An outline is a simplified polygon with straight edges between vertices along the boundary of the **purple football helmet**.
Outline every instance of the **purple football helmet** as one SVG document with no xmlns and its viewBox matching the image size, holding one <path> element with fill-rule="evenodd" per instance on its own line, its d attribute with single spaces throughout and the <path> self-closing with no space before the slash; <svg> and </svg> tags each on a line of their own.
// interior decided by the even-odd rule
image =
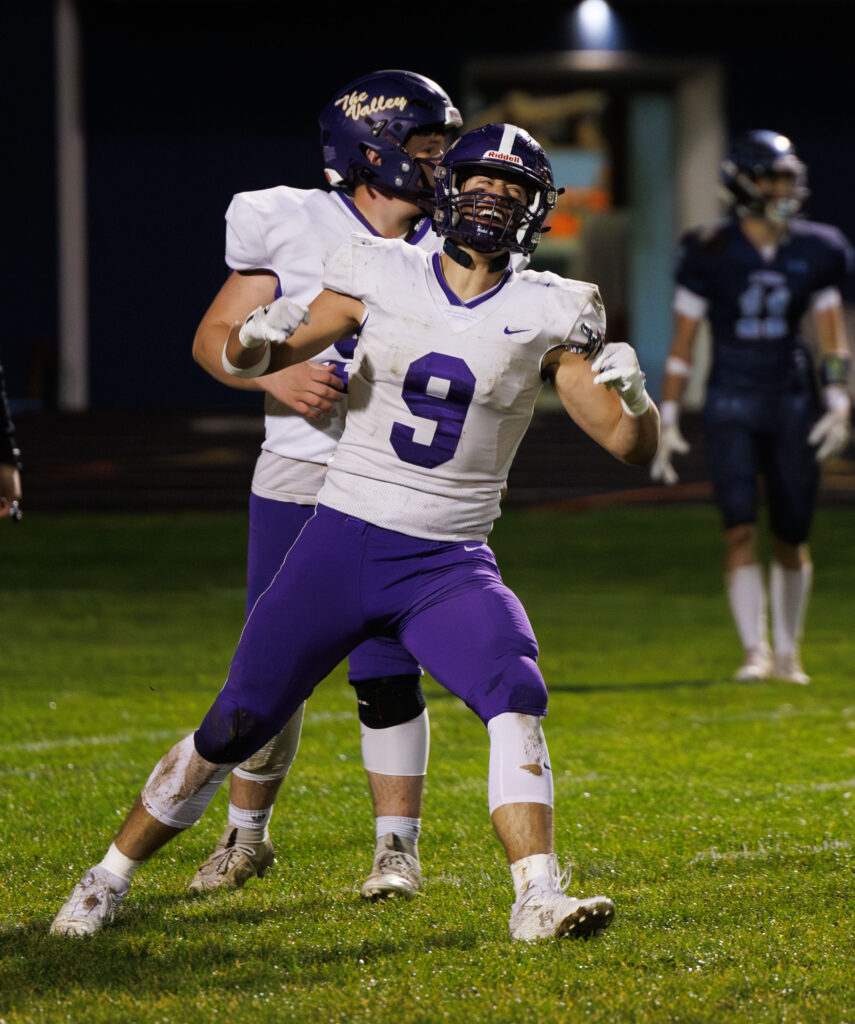
<svg viewBox="0 0 855 1024">
<path fill-rule="evenodd" d="M 462 125 L 460 113 L 440 85 L 421 75 L 403 70 L 385 70 L 369 74 L 350 83 L 338 92 L 321 113 L 319 120 L 326 178 L 332 187 L 352 191 L 357 184 L 365 183 L 386 194 L 393 194 L 432 209 L 433 189 L 429 172 L 433 170 L 433 162 L 414 158 L 407 153 L 405 144 L 413 133 L 451 133 Z M 365 153 L 370 148 L 381 158 L 379 163 L 371 163 Z"/>
<path fill-rule="evenodd" d="M 791 141 L 777 132 L 766 130 L 755 130 L 744 133 L 735 140 L 721 168 L 722 181 L 727 199 L 740 215 L 753 215 L 779 221 L 790 219 L 799 213 L 808 194 L 806 167 L 798 157 Z M 786 197 L 771 197 L 762 193 L 757 187 L 759 179 L 787 176 L 793 180 L 790 195 Z"/>
<path fill-rule="evenodd" d="M 552 169 L 545 151 L 525 130 L 509 124 L 489 124 L 464 134 L 449 148 L 435 171 L 435 212 L 432 225 L 439 235 L 486 253 L 506 250 L 530 255 L 547 229 L 543 226 L 546 216 L 555 206 L 558 194 L 554 184 Z M 527 198 L 525 204 L 507 196 L 498 196 L 485 192 L 460 192 L 464 182 L 474 174 L 492 175 L 498 173 L 525 186 Z"/>
</svg>

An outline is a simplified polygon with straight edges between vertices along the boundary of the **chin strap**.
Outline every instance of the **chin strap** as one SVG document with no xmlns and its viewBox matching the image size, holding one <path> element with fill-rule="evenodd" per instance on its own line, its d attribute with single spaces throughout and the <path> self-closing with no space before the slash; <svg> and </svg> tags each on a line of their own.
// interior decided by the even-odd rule
<svg viewBox="0 0 855 1024">
<path fill-rule="evenodd" d="M 444 242 L 443 251 L 453 260 L 461 266 L 467 269 L 472 269 L 474 262 L 470 255 L 455 244 L 450 238 L 446 238 Z M 487 270 L 492 273 L 504 270 L 508 267 L 510 260 L 510 252 L 506 251 L 494 257 L 488 265 Z"/>
</svg>

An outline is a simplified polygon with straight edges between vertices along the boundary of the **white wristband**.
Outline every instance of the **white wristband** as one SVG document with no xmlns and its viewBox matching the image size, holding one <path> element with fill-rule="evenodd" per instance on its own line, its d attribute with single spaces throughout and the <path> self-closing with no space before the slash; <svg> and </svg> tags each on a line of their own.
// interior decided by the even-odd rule
<svg viewBox="0 0 855 1024">
<path fill-rule="evenodd" d="M 660 405 L 660 423 L 662 427 L 668 427 L 677 425 L 679 420 L 680 408 L 678 401 L 668 400 L 663 400 Z"/>
<path fill-rule="evenodd" d="M 849 414 L 851 407 L 851 402 L 846 386 L 841 384 L 828 384 L 823 390 L 823 398 L 828 411 L 843 414 Z"/>
<path fill-rule="evenodd" d="M 271 356 L 271 352 L 269 343 L 265 343 L 265 350 L 261 360 L 258 364 L 248 368 L 243 368 L 235 367 L 228 359 L 227 354 L 228 338 L 222 350 L 222 365 L 226 372 L 233 376 L 244 379 L 251 379 L 263 375 L 269 367 Z"/>
<path fill-rule="evenodd" d="M 680 377 L 687 378 L 691 376 L 691 366 L 688 362 L 677 356 L 668 356 L 665 363 L 665 373 Z"/>
</svg>

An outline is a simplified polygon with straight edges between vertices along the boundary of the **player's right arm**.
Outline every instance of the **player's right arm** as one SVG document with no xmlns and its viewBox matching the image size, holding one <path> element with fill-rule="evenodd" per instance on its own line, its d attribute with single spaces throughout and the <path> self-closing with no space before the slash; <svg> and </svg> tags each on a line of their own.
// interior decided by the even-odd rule
<svg viewBox="0 0 855 1024">
<path fill-rule="evenodd" d="M 222 364 L 221 354 L 229 332 L 235 322 L 242 322 L 255 308 L 271 303 L 276 296 L 277 278 L 269 272 L 242 272 L 232 271 L 201 320 L 194 337 L 192 352 L 194 360 L 216 379 L 231 387 L 258 391 L 263 390 L 257 380 L 237 378 L 227 373 Z"/>
<path fill-rule="evenodd" d="M 259 379 L 308 360 L 339 340 L 357 333 L 363 321 L 365 308 L 360 300 L 325 288 L 306 310 L 281 297 L 268 305 L 255 311 L 254 320 L 259 326 L 246 330 L 250 323 L 236 321 L 228 330 L 221 358 L 224 369 L 237 377 Z M 306 314 L 295 327 L 295 312 Z"/>
<path fill-rule="evenodd" d="M 319 364 L 307 363 L 296 365 L 280 374 L 254 378 L 234 376 L 225 369 L 222 356 L 229 333 L 236 324 L 239 328 L 253 311 L 274 302 L 277 288 L 277 278 L 267 271 L 232 272 L 227 279 L 199 324 L 193 342 L 193 359 L 216 379 L 231 387 L 268 392 L 281 403 L 309 419 L 319 417 L 331 407 L 332 403 L 341 399 L 341 382 L 330 367 Z"/>
</svg>

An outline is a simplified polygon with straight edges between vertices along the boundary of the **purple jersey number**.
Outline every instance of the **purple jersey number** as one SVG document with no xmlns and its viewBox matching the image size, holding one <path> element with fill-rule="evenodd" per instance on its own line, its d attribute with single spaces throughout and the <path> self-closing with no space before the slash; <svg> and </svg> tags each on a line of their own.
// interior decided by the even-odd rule
<svg viewBox="0 0 855 1024">
<path fill-rule="evenodd" d="M 475 391 L 475 377 L 463 359 L 432 352 L 411 363 L 404 379 L 402 396 L 409 410 L 417 417 L 435 421 L 437 427 L 430 445 L 415 441 L 413 428 L 397 422 L 393 424 L 390 441 L 395 452 L 402 461 L 431 469 L 450 461 L 457 449 L 465 419 Z"/>
<path fill-rule="evenodd" d="M 356 336 L 351 338 L 340 339 L 334 346 L 337 352 L 344 357 L 345 361 L 333 360 L 327 360 L 326 365 L 332 368 L 334 373 L 343 383 L 343 393 L 348 393 L 349 374 L 347 370 L 348 362 L 352 360 L 357 342 Z"/>
</svg>

